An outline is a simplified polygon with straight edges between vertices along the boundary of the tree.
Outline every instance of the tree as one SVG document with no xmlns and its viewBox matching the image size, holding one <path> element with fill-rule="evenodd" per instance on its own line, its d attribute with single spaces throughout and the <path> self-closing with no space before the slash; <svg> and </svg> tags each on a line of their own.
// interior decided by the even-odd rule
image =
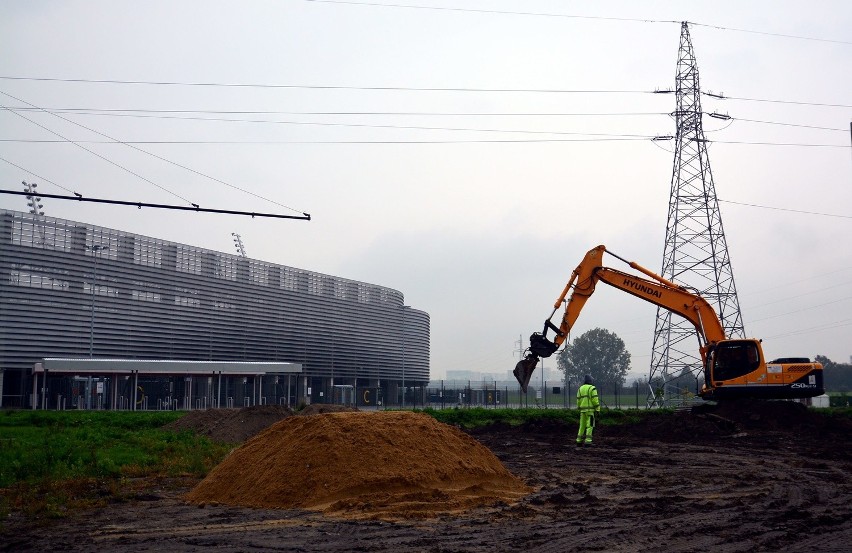
<svg viewBox="0 0 852 553">
<path fill-rule="evenodd" d="M 830 392 L 847 392 L 852 391 L 852 364 L 841 363 L 837 363 L 824 356 L 817 355 L 814 360 L 822 364 L 824 369 L 824 382 L 826 390 Z"/>
<path fill-rule="evenodd" d="M 626 375 L 630 368 L 630 354 L 626 350 L 624 343 L 617 335 L 605 329 L 596 328 L 582 334 L 574 340 L 572 344 L 566 346 L 557 356 L 557 367 L 565 374 L 565 380 L 581 384 L 586 373 L 591 375 L 598 387 L 604 386 L 623 385 Z"/>
</svg>

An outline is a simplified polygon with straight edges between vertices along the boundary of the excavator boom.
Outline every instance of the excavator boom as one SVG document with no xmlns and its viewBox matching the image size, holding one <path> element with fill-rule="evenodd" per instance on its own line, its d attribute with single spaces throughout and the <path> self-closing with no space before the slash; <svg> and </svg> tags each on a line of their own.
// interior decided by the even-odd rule
<svg viewBox="0 0 852 553">
<path fill-rule="evenodd" d="M 524 393 L 540 358 L 551 357 L 567 339 L 581 311 L 593 293 L 598 282 L 602 282 L 684 317 L 694 325 L 700 342 L 699 350 L 705 372 L 705 385 L 700 394 L 706 398 L 731 397 L 811 397 L 823 392 L 821 364 L 810 363 L 787 367 L 783 364 L 772 364 L 767 368 L 758 340 L 728 340 L 721 322 L 712 306 L 697 293 L 670 281 L 637 264 L 607 251 L 602 244 L 590 250 L 573 272 L 567 284 L 554 304 L 554 310 L 545 322 L 542 332 L 531 335 L 528 354 L 515 367 L 514 374 Z M 604 253 L 609 253 L 643 275 L 641 277 L 604 266 L 602 262 Z M 721 353 L 738 352 L 750 358 L 734 369 Z M 564 302 L 565 309 L 558 327 L 551 320 Z M 546 338 L 549 330 L 554 332 L 553 341 Z M 716 368 L 717 358 L 720 362 Z"/>
</svg>

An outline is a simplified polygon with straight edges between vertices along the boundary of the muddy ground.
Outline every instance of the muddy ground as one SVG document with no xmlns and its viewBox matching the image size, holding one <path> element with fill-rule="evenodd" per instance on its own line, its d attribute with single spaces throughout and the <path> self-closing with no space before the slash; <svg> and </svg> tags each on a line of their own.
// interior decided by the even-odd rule
<svg viewBox="0 0 852 553">
<path fill-rule="evenodd" d="M 749 412 L 701 411 L 654 417 L 634 426 L 598 427 L 592 448 L 573 446 L 575 428 L 555 423 L 541 423 L 519 428 L 495 426 L 471 433 L 494 452 L 507 468 L 538 490 L 514 505 L 500 504 L 429 520 L 384 521 L 335 519 L 318 513 L 293 510 L 261 510 L 221 506 L 190 506 L 180 499 L 195 482 L 165 481 L 152 483 L 134 494 L 130 500 L 42 525 L 11 519 L 0 547 L 1 551 L 393 551 L 453 552 L 688 551 L 721 553 L 762 551 L 847 552 L 852 544 L 852 426 L 849 419 L 824 418 L 800 408 L 755 407 Z"/>
</svg>

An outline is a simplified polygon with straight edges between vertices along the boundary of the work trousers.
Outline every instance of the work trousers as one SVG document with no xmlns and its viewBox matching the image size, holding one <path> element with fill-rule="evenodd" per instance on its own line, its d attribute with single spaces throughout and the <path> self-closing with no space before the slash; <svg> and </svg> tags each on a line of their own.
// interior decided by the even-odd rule
<svg viewBox="0 0 852 553">
<path fill-rule="evenodd" d="M 595 421 L 595 413 L 592 411 L 580 411 L 580 420 L 578 434 L 576 440 L 578 444 L 592 444 L 592 437 Z"/>
</svg>

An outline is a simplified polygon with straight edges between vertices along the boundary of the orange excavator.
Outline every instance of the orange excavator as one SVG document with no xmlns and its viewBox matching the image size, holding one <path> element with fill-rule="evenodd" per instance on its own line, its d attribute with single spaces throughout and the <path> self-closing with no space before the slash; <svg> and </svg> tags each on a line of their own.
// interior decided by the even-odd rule
<svg viewBox="0 0 852 553">
<path fill-rule="evenodd" d="M 727 339 L 722 324 L 712 306 L 701 296 L 607 250 L 605 246 L 601 245 L 589 251 L 576 269 L 554 305 L 554 310 L 545 322 L 543 332 L 531 334 L 529 352 L 515 367 L 514 374 L 524 393 L 540 358 L 550 357 L 566 341 L 575 322 L 599 281 L 666 309 L 687 319 L 695 326 L 699 340 L 699 350 L 705 377 L 699 396 L 708 400 L 744 398 L 785 399 L 813 397 L 824 393 L 823 368 L 821 364 L 800 357 L 782 358 L 766 362 L 759 339 Z M 602 263 L 604 253 L 608 253 L 649 278 L 645 278 L 606 267 Z M 551 320 L 564 302 L 565 308 L 561 323 L 557 327 Z M 547 338 L 548 329 L 556 333 L 552 341 Z"/>
</svg>

